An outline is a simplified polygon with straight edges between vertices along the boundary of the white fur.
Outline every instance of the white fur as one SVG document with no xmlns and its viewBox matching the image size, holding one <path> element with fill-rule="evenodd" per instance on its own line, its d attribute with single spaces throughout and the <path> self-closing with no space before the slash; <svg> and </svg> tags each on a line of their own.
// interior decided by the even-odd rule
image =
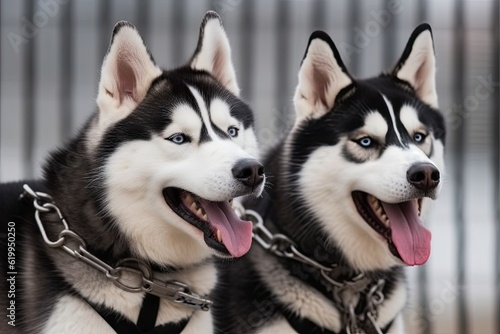
<svg viewBox="0 0 500 334">
<path fill-rule="evenodd" d="M 234 126 L 241 130 L 243 124 L 239 124 L 239 121 L 235 118 L 231 116 L 229 106 L 226 102 L 218 98 L 217 99 L 212 100 L 210 106 L 210 117 L 214 124 L 217 124 L 220 129 L 224 131 L 228 130 L 230 126 Z"/>
<path fill-rule="evenodd" d="M 413 145 L 408 149 L 392 146 L 387 149 L 380 159 L 370 160 L 360 164 L 352 163 L 344 159 L 340 159 L 342 146 L 348 141 L 344 138 L 338 145 L 321 147 L 312 153 L 301 171 L 298 186 L 311 213 L 318 217 L 324 229 L 333 240 L 344 250 L 349 249 L 345 254 L 351 265 L 360 270 L 370 270 L 390 267 L 396 265 L 401 265 L 401 261 L 392 255 L 388 249 L 386 240 L 370 227 L 358 213 L 351 196 L 352 191 L 359 190 L 371 194 L 385 202 L 395 203 L 415 198 L 406 176 L 409 167 L 417 162 L 425 162 L 434 163 L 420 149 Z M 335 180 L 335 182 L 325 182 L 325 180 Z"/>
<path fill-rule="evenodd" d="M 352 191 L 358 190 L 371 194 L 385 202 L 396 203 L 415 198 L 415 191 L 408 182 L 406 172 L 414 163 L 425 162 L 433 164 L 442 172 L 444 168 L 443 147 L 441 142 L 435 140 L 431 133 L 421 145 L 410 144 L 409 149 L 393 146 L 387 148 L 381 157 L 374 156 L 363 163 L 354 164 L 338 157 L 342 156 L 342 148 L 360 151 L 358 145 L 345 136 L 338 145 L 331 147 L 321 147 L 313 152 L 301 170 L 299 184 L 293 189 L 300 189 L 310 214 L 316 215 L 323 224 L 323 228 L 342 249 L 350 249 L 346 256 L 352 266 L 360 270 L 370 270 L 390 267 L 403 264 L 390 253 L 385 239 L 370 227 L 358 213 L 351 196 Z M 290 154 L 290 139 L 300 128 L 305 116 L 321 115 L 328 111 L 328 107 L 309 103 L 302 92 L 309 92 L 305 96 L 316 96 L 323 93 L 325 88 L 311 83 L 313 68 L 312 59 L 319 59 L 318 63 L 330 65 L 317 67 L 324 71 L 331 69 L 331 73 L 337 73 L 340 77 L 338 90 L 350 82 L 350 78 L 343 73 L 334 59 L 330 48 L 324 41 L 312 42 L 299 72 L 299 82 L 295 96 L 297 116 L 292 132 L 288 137 L 285 148 L 285 155 Z M 434 71 L 428 66 L 434 66 L 432 39 L 428 31 L 423 33 L 416 39 L 412 53 L 399 73 L 403 76 L 410 72 L 410 64 L 418 64 L 426 67 L 417 67 L 413 70 L 421 70 L 411 83 L 425 83 L 428 91 L 430 84 L 434 82 Z M 385 120 L 377 111 L 373 111 L 365 116 L 365 125 L 355 132 L 358 136 L 370 135 L 383 144 L 389 126 L 393 129 L 402 144 L 402 139 L 396 124 L 396 117 L 392 104 L 386 96 L 382 95 L 391 116 L 391 124 L 387 124 Z M 410 135 L 424 128 L 412 106 L 402 106 L 400 118 Z M 422 213 L 426 213 L 429 200 L 425 198 L 422 205 Z M 430 196 L 436 197 L 441 187 L 442 181 Z M 427 50 L 430 42 L 431 53 L 425 53 L 425 59 L 421 59 L 423 50 Z M 428 157 L 431 146 L 434 148 L 433 157 Z M 319 90 L 319 92 L 310 92 L 306 89 Z M 371 154 L 363 150 L 362 154 Z M 336 180 L 331 183 L 324 180 Z M 423 65 L 424 60 L 430 62 Z"/>
<path fill-rule="evenodd" d="M 88 304 L 82 298 L 65 295 L 58 300 L 53 311 L 44 326 L 42 333 L 46 334 L 59 333 L 115 333 L 100 315 Z M 100 273 L 101 277 L 83 277 L 79 275 L 70 280 L 83 296 L 95 303 L 102 303 L 107 307 L 118 312 L 133 322 L 137 321 L 144 294 L 126 292 L 115 286 L 108 280 L 102 282 L 99 288 L 95 288 L 95 283 L 105 278 Z M 157 317 L 156 325 L 180 320 L 192 315 L 183 333 L 189 333 L 212 332 L 211 312 L 199 311 L 194 312 L 190 308 L 162 299 Z M 216 279 L 215 267 L 209 265 L 204 266 L 169 275 L 163 274 L 157 274 L 157 279 L 166 280 L 179 280 L 189 285 L 195 291 L 201 295 L 207 295 L 215 285 Z M 84 274 L 90 271 L 84 269 Z"/>
<path fill-rule="evenodd" d="M 124 26 L 113 36 L 113 42 L 105 59 L 102 66 L 97 99 L 97 103 L 100 113 L 98 125 L 99 129 L 104 130 L 112 124 L 128 116 L 137 106 L 141 102 L 150 86 L 152 81 L 162 73 L 161 69 L 154 64 L 149 55 L 141 37 L 135 28 L 128 26 Z M 92 138 L 96 141 L 96 136 Z"/>
<path fill-rule="evenodd" d="M 213 129 L 211 124 L 209 112 L 201 95 L 200 94 L 194 87 L 188 86 L 197 103 L 199 110 L 201 114 L 202 120 L 204 124 L 211 139 L 214 141 L 220 140 L 220 139 Z M 228 115 L 226 115 L 227 119 Z"/>
<path fill-rule="evenodd" d="M 445 176 L 444 151 L 444 146 L 442 142 L 435 139 L 431 133 L 426 139 L 423 145 L 422 149 L 428 154 L 430 150 L 430 146 L 432 145 L 434 151 L 431 158 L 435 165 L 440 171 L 441 181 Z M 419 131 L 425 131 L 425 127 L 418 118 L 418 114 L 414 107 L 407 105 L 402 105 L 400 112 L 400 119 L 403 124 L 409 133 L 412 134 Z"/>
<path fill-rule="evenodd" d="M 194 142 L 198 142 L 200 139 L 200 131 L 204 122 L 190 105 L 184 104 L 180 104 L 172 111 L 172 115 L 171 117 L 172 121 L 170 125 L 164 130 L 163 134 L 163 138 L 168 138 L 173 135 L 177 133 L 184 133 L 189 134 L 192 138 Z"/>
<path fill-rule="evenodd" d="M 294 98 L 294 102 L 298 122 L 306 117 L 320 117 L 330 110 L 333 106 L 335 98 L 341 89 L 352 83 L 350 77 L 344 72 L 335 59 L 333 52 L 329 45 L 324 41 L 320 39 L 314 39 L 310 44 L 298 74 L 298 84 Z"/>
<path fill-rule="evenodd" d="M 290 334 L 297 333 L 290 325 L 287 320 L 281 317 L 274 321 L 268 326 L 264 327 L 257 332 L 257 334 L 279 334 L 277 333 Z"/>
<path fill-rule="evenodd" d="M 251 251 L 255 253 L 256 267 L 260 275 L 266 284 L 273 293 L 282 303 L 302 317 L 306 317 L 320 326 L 331 329 L 339 332 L 341 324 L 339 311 L 332 307 L 332 301 L 320 294 L 313 288 L 292 276 L 274 257 L 266 256 L 260 247 Z"/>
<path fill-rule="evenodd" d="M 387 107 L 388 108 L 391 119 L 391 122 L 394 133 L 395 132 L 398 139 L 401 144 L 403 144 L 401 137 L 401 135 L 396 124 L 396 118 L 394 112 L 393 107 L 389 100 L 382 94 L 382 96 Z"/>
<path fill-rule="evenodd" d="M 169 187 L 177 187 L 191 192 L 203 198 L 214 201 L 224 201 L 244 194 L 240 183 L 234 179 L 231 170 L 237 161 L 244 158 L 253 158 L 233 140 L 219 140 L 207 142 L 200 145 L 194 141 L 180 146 L 160 137 L 155 137 L 150 140 L 127 142 L 117 149 L 108 160 L 105 172 L 108 191 L 106 195 L 109 210 L 117 220 L 117 224 L 131 240 L 134 251 L 139 255 L 161 263 L 170 263 L 181 266 L 201 260 L 213 253 L 206 246 L 201 231 L 186 222 L 170 209 L 162 195 L 162 189 Z M 185 104 L 176 108 L 172 116 L 173 122 L 165 131 L 165 138 L 182 130 L 195 140 L 200 132 L 202 123 L 196 113 Z M 263 182 L 255 192 L 258 196 L 263 187 Z M 210 120 L 205 118 L 203 123 L 208 128 Z M 171 247 L 163 247 L 166 243 Z"/>
<path fill-rule="evenodd" d="M 231 61 L 231 52 L 230 45 L 219 17 L 213 18 L 207 21 L 203 33 L 200 37 L 201 49 L 199 53 L 194 56 L 191 62 L 191 68 L 199 70 L 204 70 L 212 74 L 223 85 L 230 91 L 238 97 L 240 92 L 236 79 L 235 71 Z"/>
<path fill-rule="evenodd" d="M 115 332 L 105 321 L 102 317 L 93 310 L 90 305 L 87 304 L 77 297 L 69 296 L 64 296 L 58 301 L 43 330 L 41 333 L 47 334 L 70 333 L 80 334 L 89 333 L 96 333 L 111 334 Z M 78 313 L 78 317 L 74 316 Z"/>
<path fill-rule="evenodd" d="M 371 155 L 361 163 L 353 163 L 343 158 L 343 150 L 360 146 L 352 141 L 369 135 L 383 145 L 389 128 L 393 128 L 401 144 L 403 139 L 396 125 L 396 116 L 392 104 L 387 97 L 382 95 L 392 118 L 389 124 L 376 109 L 364 115 L 364 126 L 342 137 L 337 145 L 317 147 L 302 165 L 297 182 L 284 191 L 299 192 L 299 203 L 290 203 L 290 206 L 303 205 L 303 213 L 317 219 L 323 230 L 343 252 L 348 263 L 355 269 L 362 272 L 404 265 L 402 261 L 391 254 L 385 239 L 365 222 L 358 212 L 352 198 L 352 191 L 362 191 L 373 195 L 384 202 L 397 203 L 415 198 L 417 194 L 407 179 L 407 170 L 416 163 L 433 163 L 442 173 L 444 168 L 443 143 L 434 139 L 432 133 L 427 136 L 425 144 L 411 144 L 407 147 L 388 146 L 382 155 L 367 153 Z M 286 178 L 292 142 L 296 131 L 300 131 L 302 123 L 308 118 L 320 117 L 331 110 L 336 96 L 340 90 L 350 84 L 351 80 L 335 60 L 330 45 L 320 40 L 314 40 L 307 51 L 299 73 L 299 80 L 294 99 L 297 116 L 295 123 L 285 142 L 283 169 Z M 341 325 L 339 313 L 331 306 L 332 301 L 288 273 L 274 257 L 262 256 L 262 249 L 253 249 L 252 260 L 256 261 L 256 267 L 265 283 L 277 298 L 288 307 L 319 325 L 338 332 Z M 417 37 L 410 56 L 396 74 L 400 79 L 409 81 L 421 99 L 433 107 L 437 107 L 437 97 L 435 93 L 435 62 L 430 31 L 425 31 Z M 381 328 L 394 319 L 390 333 L 405 333 L 402 311 L 407 298 L 406 283 L 401 280 L 380 307 L 377 322 Z M 419 120 L 415 109 L 410 106 L 403 106 L 399 115 L 409 135 L 426 130 Z M 294 333 L 286 319 L 280 318 L 264 328 L 258 333 Z M 422 205 L 424 215 L 430 199 L 424 199 Z M 440 189 L 440 184 L 430 197 L 436 197 Z M 430 146 L 434 149 L 430 156 Z"/>
<path fill-rule="evenodd" d="M 388 125 L 386 121 L 380 113 L 376 111 L 372 111 L 366 115 L 365 120 L 365 125 L 361 128 L 360 128 L 359 132 L 367 135 L 380 141 L 384 141 L 386 134 L 388 130 Z"/>
<path fill-rule="evenodd" d="M 279 300 L 283 304 L 300 316 L 309 319 L 319 326 L 326 328 L 335 332 L 341 331 L 341 316 L 336 308 L 334 308 L 332 302 L 319 292 L 302 281 L 295 278 L 273 257 L 265 256 L 262 249 L 258 248 L 253 250 L 256 267 L 265 283 L 273 293 Z M 384 303 L 380 306 L 377 324 L 380 328 L 384 327 L 402 311 L 406 301 L 406 288 L 404 283 L 400 282 L 390 296 L 386 296 Z M 277 320 L 268 326 L 264 327 L 259 333 L 294 333 L 287 321 L 283 318 Z M 404 333 L 403 329 L 396 324 L 392 326 L 391 333 Z"/>
<path fill-rule="evenodd" d="M 228 105 L 219 99 L 212 102 L 210 112 L 198 90 L 193 87 L 189 87 L 201 113 L 202 118 L 187 105 L 180 105 L 173 111 L 172 122 L 165 130 L 162 137 L 155 137 L 150 140 L 128 142 L 119 147 L 108 160 L 103 172 L 107 190 L 104 195 L 108 204 L 108 210 L 116 220 L 116 224 L 131 239 L 133 253 L 157 262 L 183 266 L 198 262 L 212 255 L 212 251 L 206 246 L 202 232 L 184 221 L 170 209 L 163 198 L 162 189 L 168 187 L 181 188 L 211 201 L 224 201 L 243 194 L 242 186 L 232 175 L 231 169 L 238 160 L 253 157 L 246 150 L 253 154 L 257 152 L 256 139 L 252 128 L 240 132 L 238 137 L 231 140 L 220 140 L 212 127 L 212 122 L 221 129 L 227 130 L 227 124 L 235 123 Z M 98 98 L 99 114 L 93 122 L 88 135 L 88 146 L 90 153 L 98 145 L 103 133 L 113 124 L 131 113 L 144 97 L 151 83 L 162 72 L 151 59 L 141 38 L 135 29 L 124 25 L 115 35 L 111 47 L 102 67 Z M 191 61 L 191 68 L 207 71 L 235 94 L 239 92 L 230 55 L 229 43 L 218 18 L 206 20 L 200 40 L 201 47 Z M 172 135 L 179 132 L 188 134 L 194 141 L 183 145 L 177 145 L 167 140 Z M 212 141 L 202 145 L 198 144 L 202 124 L 206 127 Z M 265 182 L 255 190 L 259 195 Z M 124 74 L 134 74 L 132 81 Z M 124 79 L 128 83 L 122 91 Z"/>
<path fill-rule="evenodd" d="M 399 117 L 400 120 L 405 127 L 410 133 L 416 130 L 419 130 L 423 128 L 423 125 L 418 118 L 418 114 L 414 107 L 413 107 L 409 105 L 403 105 L 400 110 Z"/>
<path fill-rule="evenodd" d="M 221 140 L 212 128 L 211 122 L 221 129 L 227 129 L 227 125 L 235 123 L 235 119 L 230 115 L 230 107 L 221 100 L 214 101 L 210 110 L 195 87 L 189 87 L 201 113 L 202 118 L 187 104 L 180 104 L 172 110 L 172 121 L 161 134 L 145 140 L 134 140 L 123 143 L 112 153 L 101 170 L 100 179 L 91 181 L 104 183 L 106 190 L 101 195 L 105 199 L 107 213 L 114 219 L 113 223 L 128 239 L 133 255 L 158 263 L 181 267 L 180 271 L 171 275 L 157 274 L 154 278 L 168 280 L 177 280 L 187 284 L 194 293 L 204 296 L 211 292 L 216 282 L 216 269 L 209 259 L 215 252 L 206 245 L 202 232 L 179 217 L 166 203 L 161 190 L 167 187 L 178 187 L 211 201 L 225 201 L 247 193 L 246 189 L 234 177 L 231 170 L 238 160 L 252 157 L 257 151 L 256 139 L 252 128 L 244 130 L 242 124 L 234 124 L 242 129 L 237 138 Z M 99 111 L 90 124 L 85 144 L 89 154 L 94 154 L 105 132 L 114 124 L 131 114 L 143 100 L 151 84 L 163 72 L 154 63 L 135 28 L 124 24 L 116 33 L 102 67 L 97 100 Z M 144 294 L 126 292 L 114 285 L 101 274 L 81 262 L 71 261 L 64 278 L 83 296 L 94 303 L 101 303 L 134 322 L 137 320 Z M 191 65 L 193 69 L 208 71 L 228 89 L 238 96 L 239 90 L 231 61 L 229 44 L 219 19 L 211 19 L 206 22 L 201 40 L 201 48 L 192 59 Z M 57 303 L 45 326 L 44 333 L 114 333 L 99 315 L 82 300 L 71 296 L 63 296 Z M 179 320 L 193 313 L 190 308 L 162 298 L 156 325 Z M 183 333 L 207 333 L 213 331 L 211 312 L 197 311 L 193 315 Z M 170 136 L 177 133 L 188 134 L 193 141 L 179 146 L 168 140 Z M 200 143 L 200 133 L 202 125 L 206 126 L 213 141 Z M 253 193 L 258 196 L 264 187 L 265 180 Z"/>
<path fill-rule="evenodd" d="M 433 43 L 431 32 L 429 30 L 425 30 L 415 39 L 411 53 L 401 68 L 396 73 L 397 77 L 410 83 L 415 89 L 417 96 L 432 107 L 437 108 L 438 106 L 438 100 L 435 81 L 435 59 Z"/>
</svg>

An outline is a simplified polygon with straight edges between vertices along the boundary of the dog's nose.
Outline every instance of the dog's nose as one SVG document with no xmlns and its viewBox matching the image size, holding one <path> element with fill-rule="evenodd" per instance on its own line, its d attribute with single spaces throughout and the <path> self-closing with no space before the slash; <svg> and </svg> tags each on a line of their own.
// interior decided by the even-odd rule
<svg viewBox="0 0 500 334">
<path fill-rule="evenodd" d="M 440 180 L 440 173 L 438 169 L 432 164 L 428 163 L 417 163 L 410 167 L 407 172 L 407 180 L 418 189 L 426 191 L 426 192 L 435 188 L 439 184 Z"/>
<path fill-rule="evenodd" d="M 232 173 L 235 178 L 240 181 L 245 185 L 253 188 L 259 185 L 263 182 L 264 178 L 264 166 L 254 159 L 243 159 L 236 162 L 232 169 Z"/>
</svg>

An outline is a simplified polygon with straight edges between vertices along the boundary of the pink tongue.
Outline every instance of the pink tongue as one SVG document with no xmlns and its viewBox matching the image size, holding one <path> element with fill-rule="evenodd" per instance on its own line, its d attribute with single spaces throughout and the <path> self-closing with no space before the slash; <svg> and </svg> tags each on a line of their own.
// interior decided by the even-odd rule
<svg viewBox="0 0 500 334">
<path fill-rule="evenodd" d="M 415 204 L 411 201 L 401 203 L 392 204 L 381 202 L 384 209 L 389 219 L 392 232 L 392 240 L 399 254 L 404 262 L 409 265 L 422 265 L 427 261 L 430 255 L 431 243 L 431 232 L 423 226 L 418 214 Z"/>
<path fill-rule="evenodd" d="M 223 243 L 232 256 L 236 257 L 240 257 L 244 255 L 249 251 L 252 241 L 252 223 L 248 221 L 243 221 L 237 216 L 229 202 L 213 202 L 199 199 L 199 201 L 206 213 L 212 226 L 216 229 L 220 230 Z"/>
</svg>

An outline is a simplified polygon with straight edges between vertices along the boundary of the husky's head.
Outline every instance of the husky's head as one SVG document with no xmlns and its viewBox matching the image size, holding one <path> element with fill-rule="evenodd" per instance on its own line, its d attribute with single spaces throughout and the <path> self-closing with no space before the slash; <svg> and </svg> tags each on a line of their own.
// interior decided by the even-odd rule
<svg viewBox="0 0 500 334">
<path fill-rule="evenodd" d="M 421 218 L 430 199 L 436 199 L 441 188 L 444 164 L 443 153 L 445 136 L 444 121 L 438 109 L 435 81 L 435 60 L 431 27 L 424 23 L 413 32 L 400 60 L 391 72 L 369 80 L 355 80 L 348 73 L 332 40 L 323 32 L 316 32 L 311 35 L 299 73 L 299 80 L 294 99 L 297 116 L 294 126 L 286 142 L 286 174 L 298 192 L 296 196 L 297 203 L 306 203 L 300 210 L 313 214 L 320 223 L 320 229 L 353 267 L 362 270 L 381 269 L 404 263 L 408 265 L 420 265 L 426 262 L 430 254 L 431 234 L 423 225 Z"/>
<path fill-rule="evenodd" d="M 196 51 L 187 65 L 170 71 L 161 70 L 156 64 L 135 27 L 124 21 L 115 26 L 108 52 L 102 67 L 97 100 L 99 112 L 90 124 L 86 140 L 90 153 L 94 156 L 98 171 L 91 186 L 99 189 L 100 209 L 113 219 L 114 224 L 128 239 L 135 255 L 157 262 L 183 266 L 207 257 L 213 253 L 223 256 L 241 256 L 249 250 L 252 237 L 252 223 L 241 221 L 234 213 L 231 204 L 233 198 L 250 194 L 259 195 L 264 185 L 263 167 L 257 160 L 257 146 L 253 128 L 253 116 L 249 106 L 240 99 L 228 41 L 219 17 L 213 12 L 208 12 L 203 19 Z"/>
</svg>

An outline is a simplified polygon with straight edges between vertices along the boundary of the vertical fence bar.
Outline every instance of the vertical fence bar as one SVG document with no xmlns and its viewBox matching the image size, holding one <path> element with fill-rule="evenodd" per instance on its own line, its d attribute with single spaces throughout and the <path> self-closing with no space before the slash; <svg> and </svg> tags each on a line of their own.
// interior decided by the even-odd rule
<svg viewBox="0 0 500 334">
<path fill-rule="evenodd" d="M 466 117 L 461 117 L 462 122 L 455 131 L 454 142 L 455 142 L 454 157 L 454 184 L 455 188 L 454 195 L 454 215 L 456 231 L 457 259 L 457 283 L 459 287 L 464 288 L 466 283 L 465 260 L 466 250 L 464 209 L 465 201 L 464 197 L 465 191 L 464 180 L 465 182 L 465 173 L 464 168 L 465 164 L 466 122 Z M 454 12 L 455 21 L 454 34 L 454 68 L 453 91 L 453 101 L 457 102 L 462 101 L 465 94 L 465 89 L 464 84 L 466 79 L 464 74 L 465 62 L 465 51 L 464 6 L 464 0 L 456 0 Z M 458 334 L 464 334 L 468 333 L 468 325 L 465 290 L 462 290 L 458 297 Z M 458 114 L 464 115 L 463 108 Z"/>
<path fill-rule="evenodd" d="M 428 10 L 427 1 L 419 1 L 417 5 L 417 25 L 426 21 L 427 19 L 427 12 Z"/>
<path fill-rule="evenodd" d="M 0 41 L 0 119 L 1 117 L 2 112 L 1 105 L 1 87 L 2 79 L 1 74 L 2 72 L 1 67 L 2 51 L 2 47 L 1 38 Z M 0 0 L 0 36 L 4 36 L 2 34 L 2 17 L 1 13 L 3 12 L 2 7 L 2 0 Z M 0 127 L 0 158 L 1 156 L 2 147 L 1 142 L 1 125 Z M 2 180 L 2 172 L 0 167 L 0 180 Z"/>
<path fill-rule="evenodd" d="M 35 126 L 34 112 L 35 84 L 35 48 L 36 36 L 33 36 L 25 45 L 23 57 L 24 70 L 23 77 L 23 100 L 24 104 L 23 113 L 23 132 L 24 136 L 23 155 L 24 177 L 29 178 L 34 178 L 34 150 Z M 33 20 L 35 1 L 27 0 L 24 3 L 24 16 L 29 20 Z"/>
<path fill-rule="evenodd" d="M 324 0 L 315 0 L 313 4 L 312 17 L 311 31 L 319 29 L 324 30 L 326 29 L 326 1 Z"/>
<path fill-rule="evenodd" d="M 136 8 L 137 18 L 136 16 L 137 23 L 137 27 L 141 35 L 145 41 L 146 45 L 148 45 L 150 34 L 149 36 L 150 30 L 150 23 L 149 25 L 150 17 L 150 0 L 136 0 Z"/>
<path fill-rule="evenodd" d="M 493 118 L 492 127 L 493 141 L 492 146 L 494 182 L 494 194 L 493 198 L 495 233 L 495 277 L 496 289 L 495 293 L 496 321 L 496 332 L 500 332 L 500 154 L 499 150 L 500 146 L 500 98 L 499 94 L 500 70 L 500 20 L 499 16 L 500 8 L 500 0 L 494 0 L 492 4 L 493 9 L 492 26 L 492 51 L 493 55 L 492 60 L 492 80 L 495 84 L 494 88 L 492 108 Z"/>
<path fill-rule="evenodd" d="M 361 27 L 361 9 L 360 0 L 350 0 L 349 3 L 349 40 L 351 41 L 355 51 L 360 48 L 357 42 L 356 39 L 355 27 Z M 360 76 L 361 61 L 360 52 L 351 52 L 347 59 L 347 63 L 349 63 L 351 72 L 356 76 Z"/>
<path fill-rule="evenodd" d="M 73 15 L 72 10 L 74 2 L 70 1 L 69 2 L 61 6 L 61 16 L 59 28 L 60 32 L 60 52 L 61 56 L 60 83 L 60 130 L 61 142 L 69 138 L 72 132 L 73 126 L 72 94 L 73 78 L 72 64 L 73 54 Z"/>
<path fill-rule="evenodd" d="M 430 313 L 429 302 L 429 292 L 428 277 L 429 275 L 428 266 L 420 266 L 417 271 L 418 291 L 418 307 L 420 311 L 420 323 L 423 324 L 422 334 L 430 334 L 433 332 L 432 325 L 433 327 L 432 318 Z M 427 21 L 427 1 L 419 1 L 417 5 L 416 25 Z"/>
<path fill-rule="evenodd" d="M 396 53 L 397 31 L 397 15 L 389 15 L 389 21 L 386 27 L 385 33 L 383 33 L 383 68 L 386 70 L 390 70 L 393 65 L 396 61 Z M 383 8 L 391 8 L 393 0 L 386 0 L 384 3 L 385 7 Z"/>
<path fill-rule="evenodd" d="M 279 0 L 277 9 L 276 28 L 276 60 L 275 58 L 276 73 L 275 80 L 278 111 L 282 112 L 290 107 L 288 97 L 289 92 L 287 79 L 289 66 L 288 47 L 289 46 L 288 39 L 290 32 L 290 2 L 286 0 Z"/>
<path fill-rule="evenodd" d="M 111 20 L 111 5 L 110 0 L 99 0 L 98 10 L 99 24 L 100 30 L 99 34 L 100 38 L 98 52 L 98 63 L 100 64 L 105 56 L 110 42 Z"/>
<path fill-rule="evenodd" d="M 254 56 L 253 49 L 254 51 L 255 21 L 255 1 L 244 1 L 243 3 L 241 24 L 240 28 L 241 36 L 243 43 L 240 44 L 241 52 L 241 75 L 239 76 L 241 84 L 242 93 L 245 98 L 253 102 L 253 89 L 252 84 L 255 77 L 254 72 L 254 64 L 253 60 Z"/>
<path fill-rule="evenodd" d="M 173 43 L 168 45 L 171 45 L 172 55 L 174 62 L 175 66 L 180 66 L 183 62 L 185 41 L 186 23 L 186 3 L 182 0 L 173 0 L 173 4 L 172 13 L 174 13 L 171 17 L 171 28 L 170 28 L 173 39 Z"/>
</svg>

